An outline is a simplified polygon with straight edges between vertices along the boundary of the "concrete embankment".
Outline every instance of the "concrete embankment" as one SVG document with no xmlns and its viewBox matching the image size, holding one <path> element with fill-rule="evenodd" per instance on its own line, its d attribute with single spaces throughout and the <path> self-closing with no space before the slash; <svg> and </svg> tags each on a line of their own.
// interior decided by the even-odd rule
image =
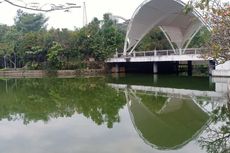
<svg viewBox="0 0 230 153">
<path fill-rule="evenodd" d="M 212 76 L 219 77 L 230 77 L 230 61 L 226 61 L 225 63 L 217 65 L 215 70 L 212 71 Z"/>
<path fill-rule="evenodd" d="M 59 70 L 55 71 L 37 70 L 8 70 L 0 71 L 0 77 L 15 78 L 28 78 L 26 77 L 33 78 L 39 78 L 51 76 L 67 78 L 69 77 L 84 76 L 95 76 L 100 75 L 105 73 L 106 72 L 102 69 L 85 69 L 83 70 Z"/>
</svg>

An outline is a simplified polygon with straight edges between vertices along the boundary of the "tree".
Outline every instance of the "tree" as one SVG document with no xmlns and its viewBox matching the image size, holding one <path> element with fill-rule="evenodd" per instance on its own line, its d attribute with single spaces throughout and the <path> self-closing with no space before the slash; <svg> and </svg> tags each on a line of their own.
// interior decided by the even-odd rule
<svg viewBox="0 0 230 153">
<path fill-rule="evenodd" d="M 103 61 L 110 56 L 111 56 L 117 51 L 115 50 L 120 50 L 123 46 L 124 39 L 124 35 L 122 31 L 118 29 L 116 25 L 116 21 L 110 19 L 110 14 L 105 14 L 103 19 L 104 20 L 100 21 L 96 18 L 95 18 L 86 26 L 81 29 L 80 28 L 78 42 L 79 47 L 78 48 L 81 54 L 83 55 L 84 59 L 94 58 L 98 61 Z"/>
<path fill-rule="evenodd" d="M 230 105 L 229 103 L 221 107 L 217 107 L 213 112 L 210 119 L 211 122 L 210 123 L 205 131 L 205 135 L 201 136 L 198 140 L 201 146 L 201 147 L 206 149 L 208 153 L 228 153 L 230 150 Z"/>
<path fill-rule="evenodd" d="M 8 64 L 7 64 L 8 62 L 11 66 L 13 63 L 13 65 L 15 69 L 17 64 L 16 61 L 16 50 L 15 46 L 16 42 L 17 41 L 19 37 L 19 33 L 17 32 L 13 26 L 12 27 L 4 25 L 1 25 L 0 28 L 0 55 L 3 59 L 5 69 L 6 68 Z M 1 65 L 3 65 L 2 63 Z"/>
<path fill-rule="evenodd" d="M 115 54 L 116 52 L 117 51 L 122 50 L 124 42 L 125 36 L 122 30 L 118 28 L 117 21 L 110 18 L 111 14 L 109 13 L 106 14 L 104 14 L 103 19 L 103 24 L 101 28 L 101 36 L 100 36 L 102 40 L 101 42 L 102 42 L 101 48 L 98 53 L 98 54 L 102 61 L 109 57 Z"/>
<path fill-rule="evenodd" d="M 226 61 L 230 60 L 230 3 L 225 3 L 220 1 L 214 0 L 190 0 L 185 8 L 186 12 L 191 11 L 194 7 L 202 10 L 206 21 L 210 24 L 211 28 L 211 37 L 210 41 L 207 42 L 205 46 L 210 50 L 212 51 L 206 56 L 211 57 L 219 63 L 222 63 Z"/>
<path fill-rule="evenodd" d="M 47 59 L 48 63 L 50 67 L 50 68 L 59 69 L 61 68 L 62 64 L 62 59 L 61 59 L 63 56 L 63 48 L 60 43 L 56 42 L 53 42 L 53 43 L 52 47 L 48 50 Z"/>
<path fill-rule="evenodd" d="M 10 29 L 11 31 L 10 27 L 9 27 L 6 25 L 0 25 L 0 55 L 5 55 L 7 53 L 11 53 L 13 49 L 12 50 L 12 46 L 8 38 L 7 39 Z"/>
<path fill-rule="evenodd" d="M 154 28 L 156 29 L 152 29 L 143 39 L 137 48 L 137 50 L 143 51 L 150 50 L 156 50 L 154 49 L 160 50 L 169 49 L 170 47 L 170 43 L 169 45 L 168 41 L 161 30 L 158 28 Z"/>
<path fill-rule="evenodd" d="M 19 10 L 18 9 L 17 14 L 14 20 L 16 28 L 19 32 L 23 32 L 24 33 L 34 31 L 34 32 L 37 31 L 41 30 L 46 28 L 46 22 L 48 21 L 48 17 L 47 19 L 43 14 L 34 14 L 23 12 L 22 10 Z"/>
<path fill-rule="evenodd" d="M 108 13 L 104 15 L 104 20 L 100 21 L 96 18 L 95 18 L 86 26 L 80 29 L 76 29 L 73 31 L 66 29 L 51 29 L 47 31 L 45 27 L 45 24 L 47 20 L 42 14 L 34 14 L 26 13 L 20 10 L 19 10 L 15 19 L 15 26 L 0 26 L 0 51 L 2 54 L 0 60 L 1 67 L 4 67 L 3 56 L 7 55 L 13 62 L 17 54 L 17 63 L 21 63 L 19 67 L 25 67 L 35 69 L 45 69 L 48 62 L 49 68 L 60 69 L 68 69 L 91 68 L 103 68 L 104 64 L 104 60 L 113 55 L 118 50 L 122 50 L 125 36 L 123 31 L 120 30 L 115 20 L 111 20 Z"/>
<path fill-rule="evenodd" d="M 189 43 L 189 48 L 198 48 L 203 47 L 203 45 L 209 41 L 210 41 L 210 38 L 211 34 L 206 27 L 203 27 L 195 36 L 192 40 L 190 44 Z"/>
</svg>

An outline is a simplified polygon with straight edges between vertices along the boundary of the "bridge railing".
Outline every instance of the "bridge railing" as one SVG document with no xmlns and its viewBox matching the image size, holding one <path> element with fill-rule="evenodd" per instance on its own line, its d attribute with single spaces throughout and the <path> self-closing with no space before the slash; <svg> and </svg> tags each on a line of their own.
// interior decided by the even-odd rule
<svg viewBox="0 0 230 153">
<path fill-rule="evenodd" d="M 184 51 L 186 52 L 181 51 L 181 54 L 180 54 L 180 50 L 176 49 L 175 51 L 173 50 L 160 50 L 144 51 L 133 51 L 130 56 L 129 54 L 128 57 L 138 57 L 155 56 L 163 56 L 176 55 L 190 55 L 195 54 L 193 55 L 201 54 L 207 51 L 206 49 L 202 48 L 189 48 Z M 114 57 L 126 57 L 122 54 L 124 53 L 116 53 Z"/>
<path fill-rule="evenodd" d="M 194 55 L 199 54 L 203 54 L 208 51 L 206 50 L 208 49 L 202 48 L 190 48 L 186 49 L 186 50 L 184 54 L 196 54 Z"/>
</svg>

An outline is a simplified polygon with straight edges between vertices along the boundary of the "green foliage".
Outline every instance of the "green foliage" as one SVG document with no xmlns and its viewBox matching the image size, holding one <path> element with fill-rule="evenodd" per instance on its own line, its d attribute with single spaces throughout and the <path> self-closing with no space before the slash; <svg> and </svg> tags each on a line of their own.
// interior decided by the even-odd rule
<svg viewBox="0 0 230 153">
<path fill-rule="evenodd" d="M 228 102 L 228 104 L 221 106 L 220 106 L 213 110 L 211 117 L 211 120 L 209 125 L 205 132 L 207 133 L 206 135 L 202 136 L 199 140 L 201 147 L 206 149 L 208 153 L 228 153 L 230 148 L 230 105 Z"/>
<path fill-rule="evenodd" d="M 209 22 L 209 24 L 211 27 L 211 32 L 209 41 L 204 45 L 210 52 L 206 54 L 207 58 L 208 58 L 212 57 L 216 62 L 218 64 L 223 63 L 226 61 L 230 60 L 230 43 L 229 45 L 230 39 L 230 32 L 229 34 L 230 28 L 230 3 L 226 1 L 208 0 L 189 0 L 189 1 L 185 9 L 186 13 L 190 11 L 194 8 L 198 8 L 202 10 L 204 14 L 205 18 L 205 20 Z"/>
<path fill-rule="evenodd" d="M 192 40 L 189 46 L 191 48 L 198 48 L 203 47 L 205 43 L 207 43 L 210 39 L 211 34 L 206 27 L 205 27 L 201 29 L 195 36 Z"/>
<path fill-rule="evenodd" d="M 140 43 L 140 44 L 137 48 L 137 50 L 144 51 L 149 50 L 153 50 L 157 49 L 158 50 L 162 50 L 171 48 L 169 43 L 168 42 L 167 38 L 165 37 L 163 32 L 158 28 L 154 29 L 153 29 L 149 32 L 150 33 L 146 35 Z"/>
<path fill-rule="evenodd" d="M 79 37 L 78 41 L 79 47 L 79 51 L 80 53 L 84 53 L 84 59 L 94 58 L 99 61 L 103 61 L 107 58 L 113 55 L 116 51 L 117 50 L 121 50 L 124 40 L 124 34 L 120 31 L 116 25 L 116 22 L 112 21 L 109 17 L 109 14 L 104 14 L 104 19 L 101 26 L 99 19 L 95 18 L 94 18 L 92 22 L 87 25 L 89 26 L 82 28 L 79 32 Z"/>
<path fill-rule="evenodd" d="M 63 49 L 60 43 L 56 42 L 53 42 L 53 43 L 52 47 L 48 50 L 47 59 L 49 66 L 50 67 L 56 69 L 57 69 L 61 68 L 62 64 L 61 55 L 62 57 Z"/>
<path fill-rule="evenodd" d="M 152 112 L 157 113 L 159 111 L 160 111 L 167 101 L 167 98 L 162 96 L 149 95 L 145 94 L 138 94 L 138 98 L 139 97 L 141 98 L 141 102 Z"/>
<path fill-rule="evenodd" d="M 161 28 L 154 28 L 156 29 L 152 29 L 143 39 L 138 46 L 136 50 L 140 51 L 153 50 L 164 50 L 169 49 L 171 48 L 170 44 L 169 44 L 167 39 L 164 34 L 160 29 Z M 194 37 L 189 46 L 191 48 L 198 48 L 204 45 L 210 38 L 210 32 L 206 29 L 208 28 L 202 28 L 196 36 Z"/>
<path fill-rule="evenodd" d="M 47 22 L 48 18 L 44 18 L 46 17 L 42 14 L 34 14 L 26 13 L 21 10 L 19 10 L 18 9 L 17 14 L 14 20 L 17 31 L 25 33 L 25 32 L 38 31 L 45 28 L 46 27 L 45 24 Z"/>
<path fill-rule="evenodd" d="M 0 25 L 0 55 L 8 55 L 12 53 L 13 51 L 14 53 L 14 49 L 15 43 L 16 41 L 19 36 L 19 35 L 15 29 L 14 27 L 10 27 L 6 25 Z"/>
</svg>

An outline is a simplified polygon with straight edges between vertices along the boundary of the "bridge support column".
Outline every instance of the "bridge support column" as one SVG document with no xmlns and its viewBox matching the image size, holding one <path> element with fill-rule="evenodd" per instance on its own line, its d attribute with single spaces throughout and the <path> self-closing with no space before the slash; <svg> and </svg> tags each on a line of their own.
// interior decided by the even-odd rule
<svg viewBox="0 0 230 153">
<path fill-rule="evenodd" d="M 118 64 L 114 64 L 116 65 L 112 68 L 112 72 L 115 73 L 119 73 L 119 65 Z"/>
<path fill-rule="evenodd" d="M 157 84 L 158 79 L 158 75 L 154 74 L 153 77 L 153 83 L 156 84 Z"/>
<path fill-rule="evenodd" d="M 114 73 L 125 73 L 125 67 L 123 66 L 118 65 L 120 64 L 114 64 L 116 65 L 112 67 L 111 72 Z"/>
<path fill-rule="evenodd" d="M 178 61 L 176 62 L 175 63 L 175 70 L 177 76 L 179 73 L 179 61 Z"/>
<path fill-rule="evenodd" d="M 209 71 L 209 75 L 212 75 L 212 71 L 215 70 L 215 62 L 211 60 L 210 62 L 209 60 L 209 67 L 208 65 Z"/>
<path fill-rule="evenodd" d="M 188 61 L 188 68 L 187 66 L 188 70 L 188 76 L 192 76 L 193 66 L 192 65 L 192 61 Z"/>
<path fill-rule="evenodd" d="M 158 72 L 158 67 L 157 62 L 153 62 L 153 74 L 157 74 Z"/>
</svg>

